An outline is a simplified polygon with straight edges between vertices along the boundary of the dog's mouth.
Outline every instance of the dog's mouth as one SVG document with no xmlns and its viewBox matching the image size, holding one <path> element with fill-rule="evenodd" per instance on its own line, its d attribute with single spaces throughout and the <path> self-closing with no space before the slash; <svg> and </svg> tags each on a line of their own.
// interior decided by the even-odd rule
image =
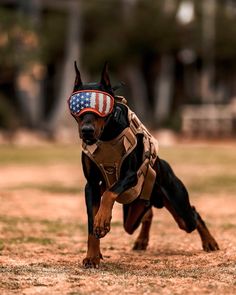
<svg viewBox="0 0 236 295">
<path fill-rule="evenodd" d="M 84 126 L 84 127 L 80 129 L 80 137 L 83 141 L 84 143 L 88 145 L 92 145 L 94 144 L 99 140 L 101 132 L 102 132 L 103 128 L 98 132 L 98 130 L 95 131 L 95 128 L 91 128 L 91 126 Z"/>
<path fill-rule="evenodd" d="M 95 139 L 83 139 L 84 142 L 88 145 L 92 145 L 96 143 L 98 141 Z"/>
</svg>

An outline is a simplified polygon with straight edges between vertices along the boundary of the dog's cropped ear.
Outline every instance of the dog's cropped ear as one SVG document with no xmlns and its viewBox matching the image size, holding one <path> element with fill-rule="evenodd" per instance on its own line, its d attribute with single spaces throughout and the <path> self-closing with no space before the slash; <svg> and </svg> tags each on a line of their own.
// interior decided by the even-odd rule
<svg viewBox="0 0 236 295">
<path fill-rule="evenodd" d="M 74 87 L 77 88 L 81 87 L 83 83 L 82 82 L 80 72 L 77 66 L 77 64 L 75 60 L 74 62 L 74 66 L 76 74 L 75 82 L 74 83 Z"/>
<path fill-rule="evenodd" d="M 101 77 L 101 81 L 100 83 L 106 88 L 110 88 L 111 90 L 111 85 L 109 76 L 108 71 L 108 62 L 106 61 L 104 65 Z"/>
<path fill-rule="evenodd" d="M 118 82 L 120 83 L 112 87 L 112 90 L 115 91 L 127 85 L 122 81 L 120 82 Z"/>
</svg>

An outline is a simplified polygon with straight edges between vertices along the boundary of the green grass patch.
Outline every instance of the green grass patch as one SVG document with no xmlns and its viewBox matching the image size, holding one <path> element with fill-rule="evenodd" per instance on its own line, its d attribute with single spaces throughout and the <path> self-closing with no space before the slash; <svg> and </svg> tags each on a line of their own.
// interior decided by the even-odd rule
<svg viewBox="0 0 236 295">
<path fill-rule="evenodd" d="M 74 194 L 76 195 L 84 191 L 84 188 L 76 186 L 77 187 L 69 186 L 64 186 L 59 183 L 38 184 L 34 183 L 23 183 L 25 184 L 14 186 L 8 187 L 7 190 L 22 190 L 33 189 L 38 190 L 44 192 L 52 193 L 57 194 Z"/>
<path fill-rule="evenodd" d="M 208 146 L 187 146 L 189 145 L 166 147 L 160 147 L 159 155 L 168 162 L 173 165 L 178 176 L 178 166 L 182 171 L 186 171 L 187 178 L 187 182 L 183 179 L 189 189 L 193 192 L 199 193 L 206 192 L 212 193 L 223 192 L 236 193 L 236 172 L 235 174 L 236 157 L 235 146 L 225 145 L 227 146 L 214 146 L 213 144 Z M 79 167 L 81 164 L 81 148 L 79 143 L 76 145 L 67 146 L 59 145 L 51 145 L 40 147 L 28 147 L 0 146 L 0 165 L 8 165 L 12 164 L 27 165 L 35 165 L 60 164 L 74 164 Z M 56 193 L 66 193 L 77 194 L 81 192 L 83 188 L 75 186 L 64 186 L 59 183 L 38 184 L 30 183 L 12 187 L 11 189 L 37 189 L 43 192 Z M 204 167 L 212 167 L 211 172 L 197 177 L 194 173 L 193 167 L 204 172 Z M 188 173 L 188 167 L 191 168 Z"/>
<path fill-rule="evenodd" d="M 189 190 L 195 193 L 201 193 L 205 192 L 214 193 L 235 193 L 236 189 L 236 175 L 227 175 L 223 174 L 225 175 L 207 175 L 202 178 L 198 178 L 194 180 L 194 182 L 188 184 L 188 186 Z"/>
<path fill-rule="evenodd" d="M 195 146 L 186 146 L 166 147 L 160 149 L 160 157 L 176 167 L 176 173 L 178 177 L 178 167 L 181 167 L 183 172 L 183 166 L 187 177 L 187 181 L 183 179 L 189 191 L 195 193 L 202 193 L 204 192 L 217 194 L 218 193 L 236 193 L 236 174 L 235 170 L 236 160 L 236 156 L 235 147 L 231 146 L 215 146 L 203 146 L 199 147 Z M 195 174 L 193 168 L 194 166 L 196 170 L 201 169 L 203 175 Z M 210 168 L 210 172 L 204 172 L 204 168 Z M 188 172 L 188 167 L 190 168 Z"/>
<path fill-rule="evenodd" d="M 1 252 L 4 248 L 4 243 L 2 239 L 0 239 L 0 254 L 1 256 Z"/>
<path fill-rule="evenodd" d="M 37 164 L 64 163 L 72 164 L 70 163 L 80 164 L 81 154 L 81 147 L 79 143 L 76 145 L 51 145 L 39 147 L 18 147 L 13 145 L 5 146 L 0 146 L 0 165 L 11 164 Z M 216 163 L 224 165 L 231 165 L 236 163 L 236 155 L 234 146 L 215 146 L 212 145 L 208 146 L 182 146 L 160 147 L 159 156 L 171 163 L 181 164 L 209 164 Z"/>
<path fill-rule="evenodd" d="M 202 165 L 214 165 L 216 164 L 224 166 L 235 166 L 236 162 L 236 157 L 235 146 L 215 146 L 212 145 L 208 146 L 182 146 L 164 147 L 160 147 L 160 151 L 159 153 L 160 157 L 164 159 L 171 164 L 173 163 L 177 165 L 195 165 L 193 164 Z"/>
<path fill-rule="evenodd" d="M 62 163 L 75 164 L 77 165 L 80 164 L 81 154 L 81 148 L 79 143 L 78 145 L 72 146 L 54 145 L 39 147 L 17 147 L 12 145 L 8 146 L 0 146 L 0 165 L 18 164 L 27 165 L 38 164 L 38 165 Z"/>
<path fill-rule="evenodd" d="M 231 229 L 235 230 L 236 228 L 236 224 L 233 224 L 229 222 L 222 224 L 221 227 L 223 230 L 231 230 Z"/>
<path fill-rule="evenodd" d="M 123 227 L 123 223 L 120 221 L 115 221 L 113 222 L 112 220 L 111 225 L 113 227 Z"/>
<path fill-rule="evenodd" d="M 82 224 L 76 223 L 78 222 L 70 223 L 66 222 L 66 223 L 60 220 L 41 220 L 40 223 L 46 227 L 45 231 L 49 233 L 57 234 L 66 233 L 69 235 L 71 235 L 75 233 L 78 229 L 84 232 L 86 232 L 87 228 L 87 226 Z"/>
<path fill-rule="evenodd" d="M 71 236 L 79 230 L 85 233 L 87 230 L 87 225 L 78 223 L 79 222 L 65 222 L 59 219 L 58 220 L 38 219 L 27 218 L 19 217 L 12 217 L 4 216 L 0 215 L 0 223 L 4 224 L 3 231 L 6 232 L 12 232 L 16 233 L 17 232 L 21 232 L 23 236 L 23 229 L 22 224 L 36 225 L 38 224 L 42 226 L 42 227 L 41 231 L 46 234 L 63 234 Z"/>
<path fill-rule="evenodd" d="M 12 217 L 0 215 L 0 223 L 4 223 L 9 225 L 12 226 L 16 226 L 18 223 L 19 218 L 15 217 Z"/>
<path fill-rule="evenodd" d="M 43 237 L 44 238 L 31 236 L 24 237 L 26 236 L 20 236 L 22 237 L 17 237 L 9 239 L 8 243 L 9 242 L 11 244 L 18 244 L 29 243 L 33 243 L 43 245 L 50 245 L 54 243 L 54 241 L 52 239 Z"/>
</svg>

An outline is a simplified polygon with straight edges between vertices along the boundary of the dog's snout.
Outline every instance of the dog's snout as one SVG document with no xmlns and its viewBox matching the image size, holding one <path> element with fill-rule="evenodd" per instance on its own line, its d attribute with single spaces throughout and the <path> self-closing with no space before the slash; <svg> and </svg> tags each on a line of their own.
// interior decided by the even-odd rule
<svg viewBox="0 0 236 295">
<path fill-rule="evenodd" d="M 99 118 L 94 114 L 90 112 L 86 113 L 84 113 L 79 119 L 78 124 L 80 137 L 87 145 L 91 145 L 95 143 L 98 139 L 100 134 L 101 129 L 99 123 Z"/>
<path fill-rule="evenodd" d="M 93 136 L 95 130 L 93 126 L 91 125 L 86 125 L 82 127 L 81 130 L 82 134 L 86 136 Z"/>
</svg>

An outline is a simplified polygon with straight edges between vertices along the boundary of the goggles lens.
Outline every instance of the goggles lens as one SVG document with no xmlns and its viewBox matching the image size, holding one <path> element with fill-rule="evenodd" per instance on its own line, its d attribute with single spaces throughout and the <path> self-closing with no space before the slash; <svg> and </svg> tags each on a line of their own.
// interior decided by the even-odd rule
<svg viewBox="0 0 236 295">
<path fill-rule="evenodd" d="M 113 109 L 114 103 L 114 98 L 110 95 L 107 93 L 101 91 L 91 90 L 82 90 L 84 91 L 79 91 L 72 93 L 72 94 L 68 100 L 68 103 L 70 111 L 73 115 L 79 116 L 84 113 L 87 112 L 93 112 L 100 116 L 101 117 L 105 117 L 111 113 Z"/>
</svg>

